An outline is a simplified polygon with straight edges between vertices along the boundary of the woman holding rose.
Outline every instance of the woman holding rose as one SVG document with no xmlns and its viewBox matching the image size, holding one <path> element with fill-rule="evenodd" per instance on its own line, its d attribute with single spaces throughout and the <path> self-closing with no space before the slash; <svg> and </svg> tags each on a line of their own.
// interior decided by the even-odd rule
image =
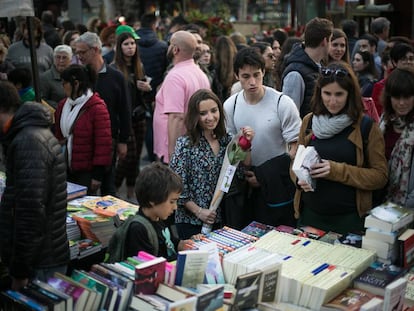
<svg viewBox="0 0 414 311">
<path fill-rule="evenodd" d="M 219 99 L 211 90 L 201 89 L 192 95 L 189 101 L 189 105 L 185 120 L 187 134 L 178 138 L 173 156 L 170 162 L 170 167 L 183 179 L 184 190 L 181 194 L 175 216 L 175 222 L 178 233 L 180 239 L 186 239 L 201 232 L 203 223 L 213 225 L 213 230 L 222 226 L 222 218 L 220 206 L 216 211 L 209 210 L 225 154 L 226 148 L 232 137 L 226 133 L 225 122 L 225 117 L 222 104 Z M 253 140 L 254 132 L 250 127 L 243 127 L 242 134 L 249 141 Z M 244 163 L 248 164 L 250 159 L 248 155 Z"/>
</svg>

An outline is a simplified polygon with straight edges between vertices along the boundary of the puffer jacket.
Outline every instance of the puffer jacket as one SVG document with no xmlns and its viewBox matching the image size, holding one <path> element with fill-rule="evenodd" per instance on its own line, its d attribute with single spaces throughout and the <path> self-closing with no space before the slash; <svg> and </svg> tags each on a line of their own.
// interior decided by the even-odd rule
<svg viewBox="0 0 414 311">
<path fill-rule="evenodd" d="M 109 113 L 104 101 L 95 92 L 91 98 L 87 101 L 81 109 L 79 117 L 75 122 L 72 133 L 73 137 L 72 152 L 71 169 L 74 171 L 87 171 L 92 172 L 92 177 L 97 180 L 102 180 L 103 170 L 99 169 L 103 167 L 110 166 L 112 161 L 112 141 L 110 120 Z M 62 109 L 67 99 L 63 99 L 59 104 L 55 114 L 56 126 L 55 134 L 59 141 L 65 141 L 61 131 L 61 121 Z"/>
<path fill-rule="evenodd" d="M 66 167 L 60 145 L 50 130 L 51 116 L 48 110 L 38 103 L 25 103 L 16 112 L 11 122 L 10 128 L 1 138 L 5 155 L 7 181 L 0 207 L 0 243 L 1 259 L 9 268 L 11 276 L 18 278 L 27 278 L 33 276 L 33 269 L 43 269 L 67 264 L 69 260 L 69 246 L 66 231 L 66 207 L 67 203 L 66 182 Z"/>
</svg>

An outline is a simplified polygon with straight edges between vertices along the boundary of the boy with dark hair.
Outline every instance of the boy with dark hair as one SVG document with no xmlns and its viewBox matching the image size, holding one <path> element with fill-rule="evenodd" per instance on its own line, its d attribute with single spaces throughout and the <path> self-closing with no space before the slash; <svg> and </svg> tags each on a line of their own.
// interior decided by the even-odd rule
<svg viewBox="0 0 414 311">
<path fill-rule="evenodd" d="M 24 68 L 16 68 L 11 71 L 8 76 L 8 80 L 15 85 L 18 91 L 20 98 L 21 102 L 23 103 L 27 101 L 35 101 L 35 94 L 34 90 L 32 86 L 32 74 L 30 69 L 22 67 Z"/>
<path fill-rule="evenodd" d="M 158 241 L 158 245 L 153 246 L 150 229 L 149 231 L 146 225 L 141 222 L 132 222 L 129 226 L 125 241 L 125 257 L 136 255 L 138 251 L 145 251 L 156 256 L 163 256 L 169 261 L 176 259 L 177 251 L 183 250 L 186 244 L 190 242 L 189 240 L 179 240 L 172 235 L 163 221 L 167 219 L 177 208 L 177 201 L 183 189 L 181 178 L 168 167 L 160 163 L 154 163 L 143 168 L 138 176 L 135 188 L 137 200 L 139 201 L 140 208 L 137 214 L 145 218 L 151 225 L 156 233 Z M 192 238 L 200 237 L 197 235 Z M 158 252 L 155 251 L 158 247 Z"/>
</svg>

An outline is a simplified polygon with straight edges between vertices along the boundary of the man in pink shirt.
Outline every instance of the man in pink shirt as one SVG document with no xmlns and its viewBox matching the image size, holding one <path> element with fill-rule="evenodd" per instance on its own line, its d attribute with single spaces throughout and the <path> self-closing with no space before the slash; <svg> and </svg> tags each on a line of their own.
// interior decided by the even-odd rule
<svg viewBox="0 0 414 311">
<path fill-rule="evenodd" d="M 195 51 L 197 44 L 195 37 L 190 32 L 184 31 L 176 31 L 171 38 L 167 53 L 167 57 L 172 60 L 174 67 L 169 71 L 156 95 L 156 101 L 153 124 L 154 130 L 154 152 L 162 162 L 168 163 L 170 156 L 174 150 L 176 141 L 179 136 L 185 134 L 184 119 L 188 106 L 188 102 L 193 93 L 200 89 L 210 89 L 210 85 L 206 75 L 193 60 L 193 55 Z"/>
</svg>

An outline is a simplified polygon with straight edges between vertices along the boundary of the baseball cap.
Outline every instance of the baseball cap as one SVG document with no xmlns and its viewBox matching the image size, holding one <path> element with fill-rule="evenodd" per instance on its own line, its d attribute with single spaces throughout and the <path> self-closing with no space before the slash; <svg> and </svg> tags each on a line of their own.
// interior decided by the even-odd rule
<svg viewBox="0 0 414 311">
<path fill-rule="evenodd" d="M 119 25 L 116 29 L 116 36 L 118 36 L 122 33 L 126 32 L 131 34 L 135 40 L 140 39 L 140 38 L 132 27 L 127 25 Z"/>
</svg>

